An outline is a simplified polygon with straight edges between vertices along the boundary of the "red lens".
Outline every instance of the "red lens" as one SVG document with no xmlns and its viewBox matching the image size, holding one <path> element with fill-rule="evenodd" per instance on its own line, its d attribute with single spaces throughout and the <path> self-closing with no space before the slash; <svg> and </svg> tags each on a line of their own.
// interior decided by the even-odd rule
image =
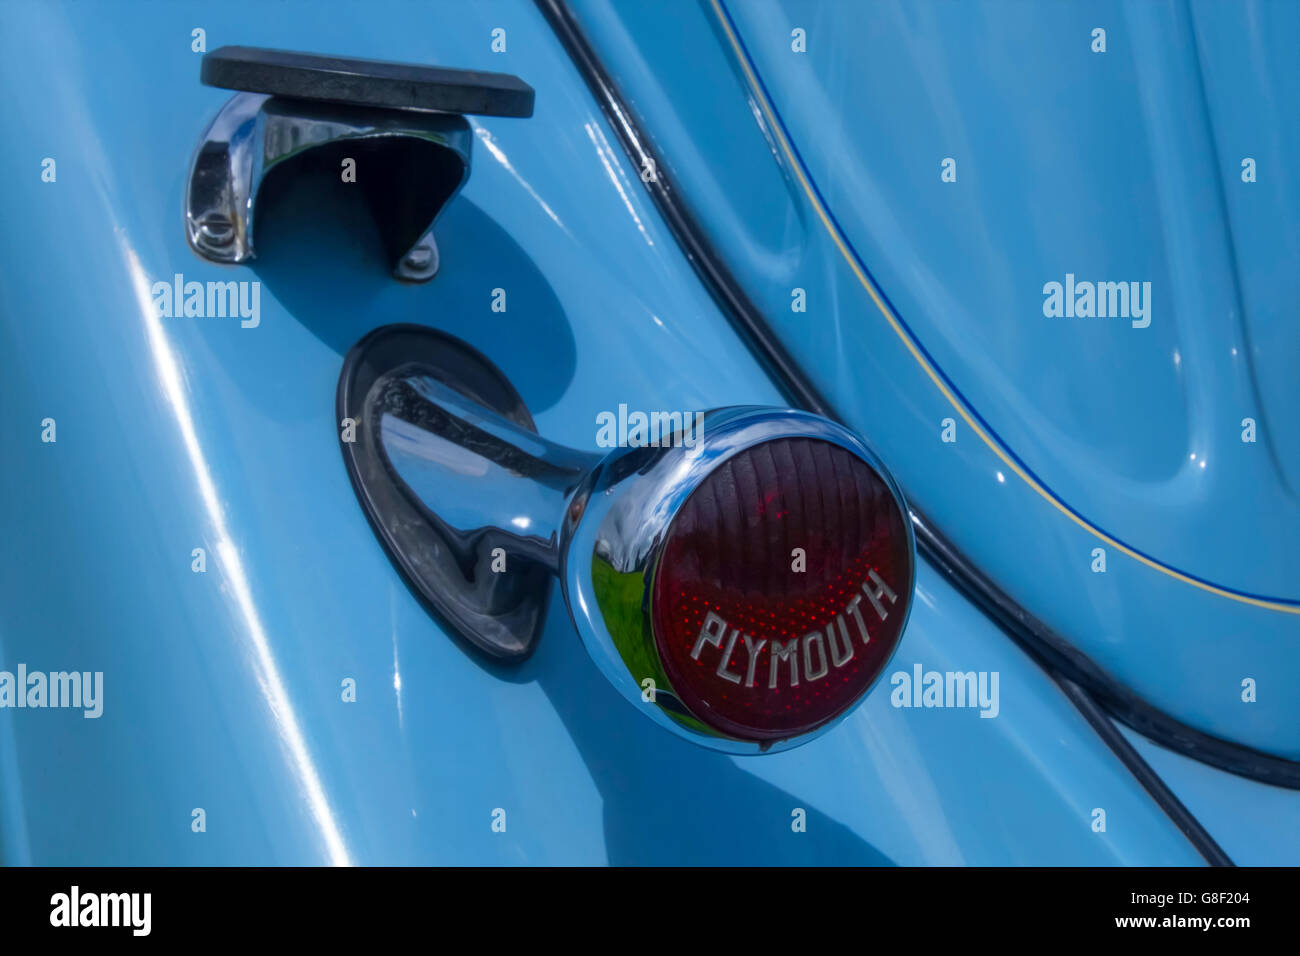
<svg viewBox="0 0 1300 956">
<path fill-rule="evenodd" d="M 756 445 L 725 460 L 694 490 L 671 523 L 653 584 L 652 621 L 656 644 L 673 691 L 696 717 L 725 735 L 755 741 L 779 740 L 804 733 L 841 714 L 867 690 L 891 655 L 907 615 L 913 570 L 905 517 L 886 483 L 863 459 L 838 445 L 816 439 L 782 438 Z"/>
</svg>

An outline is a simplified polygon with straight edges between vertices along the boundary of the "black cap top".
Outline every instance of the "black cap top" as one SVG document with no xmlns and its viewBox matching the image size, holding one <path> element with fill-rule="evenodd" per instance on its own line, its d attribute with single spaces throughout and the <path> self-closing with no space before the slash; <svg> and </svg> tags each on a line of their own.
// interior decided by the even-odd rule
<svg viewBox="0 0 1300 956">
<path fill-rule="evenodd" d="M 200 82 L 220 88 L 366 106 L 527 118 L 533 114 L 534 89 L 514 75 L 236 46 L 224 46 L 203 56 Z"/>
</svg>

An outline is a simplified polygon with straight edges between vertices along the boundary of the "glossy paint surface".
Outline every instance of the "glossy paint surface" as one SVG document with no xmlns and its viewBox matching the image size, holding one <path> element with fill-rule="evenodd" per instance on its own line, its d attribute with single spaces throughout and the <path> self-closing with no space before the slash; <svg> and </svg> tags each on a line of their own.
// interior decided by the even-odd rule
<svg viewBox="0 0 1300 956">
<path fill-rule="evenodd" d="M 77 710 L 0 709 L 0 860 L 8 864 L 323 863 L 1197 863 L 1200 858 L 1045 676 L 927 566 L 919 566 L 914 609 L 894 667 L 998 672 L 998 712 L 892 707 L 888 684 L 824 739 L 787 754 L 740 760 L 677 741 L 632 710 L 591 664 L 558 600 L 536 654 L 518 669 L 490 665 L 450 638 L 405 589 L 364 519 L 340 460 L 333 396 L 344 353 L 371 328 L 399 321 L 433 324 L 479 347 L 513 379 L 548 438 L 592 449 L 597 412 L 619 407 L 686 409 L 780 400 L 698 285 L 556 42 L 531 5 L 333 5 L 5 4 L 0 42 L 3 128 L 24 131 L 0 156 L 6 191 L 0 297 L 6 463 L 0 489 L 8 546 L 0 559 L 0 669 L 103 671 L 103 716 L 88 720 Z M 199 86 L 190 36 L 201 25 L 209 46 L 236 43 L 515 72 L 538 89 L 534 118 L 476 120 L 472 177 L 438 223 L 441 273 L 425 287 L 393 282 L 365 214 L 338 182 L 291 182 L 259 218 L 258 257 L 249 267 L 221 267 L 194 257 L 184 238 L 182 192 L 191 149 L 228 94 Z M 187 280 L 260 282 L 257 327 L 229 318 L 158 318 L 150 290 L 180 272 Z M 508 53 L 490 53 L 491 29 L 507 30 Z M 57 181 L 41 182 L 41 158 L 57 159 Z M 494 288 L 507 289 L 508 310 L 491 312 Z M 44 418 L 57 421 L 57 442 L 40 441 Z M 1110 815 L 1105 834 L 1090 827 L 1096 806 Z M 195 548 L 205 549 L 206 572 L 193 571 Z"/>
<path fill-rule="evenodd" d="M 883 454 L 912 502 L 1006 591 L 1156 707 L 1204 731 L 1287 757 L 1300 757 L 1300 595 L 1300 511 L 1291 409 L 1298 405 L 1300 190 L 1284 169 L 1297 148 L 1294 116 L 1300 108 L 1300 10 L 1293 4 L 720 3 L 682 1 L 668 18 L 637 3 L 576 3 L 582 25 L 652 136 L 667 168 L 731 267 L 815 386 Z M 1079 280 L 1150 282 L 1150 325 L 1135 329 L 1132 319 L 1046 317 L 1044 285 Z M 1240 699 L 1247 678 L 1270 685 L 1251 705 Z M 1243 183 L 1241 158 L 1273 171 Z M 1095 27 L 1107 29 L 1106 53 L 1091 52 Z M 942 181 L 943 160 L 955 159 L 955 182 Z M 1255 420 L 1256 442 L 1242 442 L 1246 418 Z M 803 30 L 806 53 L 792 49 L 794 30 Z"/>
</svg>

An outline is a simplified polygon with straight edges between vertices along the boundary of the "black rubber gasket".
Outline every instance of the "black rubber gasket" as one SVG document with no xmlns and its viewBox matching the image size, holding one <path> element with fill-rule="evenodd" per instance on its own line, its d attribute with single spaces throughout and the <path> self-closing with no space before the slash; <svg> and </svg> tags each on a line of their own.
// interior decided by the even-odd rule
<svg viewBox="0 0 1300 956">
<path fill-rule="evenodd" d="M 391 324 L 371 331 L 353 346 L 344 360 L 336 392 L 336 432 L 350 481 L 370 525 L 391 560 L 417 598 L 445 628 L 495 659 L 516 662 L 526 659 L 534 650 L 544 624 L 551 590 L 549 568 L 519 562 L 508 584 L 475 578 L 474 565 L 485 543 L 465 536 L 443 523 L 395 473 L 378 440 L 378 423 L 370 419 L 377 404 L 374 387 L 397 375 L 415 372 L 428 375 L 519 426 L 536 434 L 533 418 L 507 377 L 488 359 L 463 341 L 432 328 L 411 324 Z M 354 441 L 347 441 L 342 423 L 349 418 L 355 423 Z"/>
</svg>

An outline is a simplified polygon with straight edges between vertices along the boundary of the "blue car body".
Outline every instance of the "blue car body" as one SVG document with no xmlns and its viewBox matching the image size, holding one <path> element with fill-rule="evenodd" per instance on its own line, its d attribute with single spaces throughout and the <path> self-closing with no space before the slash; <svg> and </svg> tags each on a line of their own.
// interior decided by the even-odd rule
<svg viewBox="0 0 1300 956">
<path fill-rule="evenodd" d="M 410 593 L 368 526 L 339 457 L 333 393 L 345 353 L 369 330 L 398 321 L 433 326 L 476 346 L 512 379 L 546 437 L 594 452 L 596 415 L 607 409 L 783 405 L 788 399 L 701 281 L 543 10 L 532 4 L 11 4 L 0 11 L 6 206 L 0 300 L 7 461 L 1 498 L 9 544 L 0 560 L 0 669 L 103 671 L 103 713 L 0 708 L 0 861 L 6 864 L 1201 864 L 1205 857 L 1056 681 L 931 560 L 919 560 L 911 620 L 890 669 L 998 673 L 998 711 L 899 707 L 885 679 L 843 723 L 806 747 L 758 758 L 710 752 L 668 735 L 623 703 L 584 652 L 561 601 L 553 599 L 538 650 L 521 665 L 494 664 L 455 641 Z M 697 217 L 792 355 L 883 458 L 918 507 L 1012 596 L 1157 709 L 1209 735 L 1285 760 L 1300 759 L 1300 682 L 1295 423 L 1300 187 L 1280 171 L 1296 132 L 1295 6 L 1004 6 L 709 3 L 573 5 L 572 12 L 643 122 Z M 185 174 L 199 135 L 230 94 L 198 84 L 197 27 L 209 48 L 238 44 L 516 73 L 537 89 L 532 118 L 473 117 L 473 173 L 437 223 L 441 270 L 426 286 L 393 282 L 364 215 L 291 186 L 259 230 L 257 260 L 223 267 L 195 256 L 181 228 Z M 1236 863 L 1300 860 L 1300 795 L 1198 762 L 1124 733 Z M 1046 319 L 1041 286 L 1068 273 L 1153 282 L 1151 327 Z M 151 289 L 181 273 L 187 281 L 260 281 L 260 319 L 159 317 Z M 1107 59 L 1089 60 L 1089 29 L 1109 25 Z M 1250 194 L 1239 189 L 1239 151 L 1262 170 Z M 807 30 L 809 53 L 791 63 L 793 29 Z M 1239 441 L 1243 417 L 1261 423 L 1257 445 Z M 940 181 L 943 158 L 957 158 L 957 182 Z M 1108 550 L 1106 574 L 1092 572 L 1094 546 Z M 1244 677 L 1258 680 L 1258 700 L 1242 702 Z"/>
</svg>

